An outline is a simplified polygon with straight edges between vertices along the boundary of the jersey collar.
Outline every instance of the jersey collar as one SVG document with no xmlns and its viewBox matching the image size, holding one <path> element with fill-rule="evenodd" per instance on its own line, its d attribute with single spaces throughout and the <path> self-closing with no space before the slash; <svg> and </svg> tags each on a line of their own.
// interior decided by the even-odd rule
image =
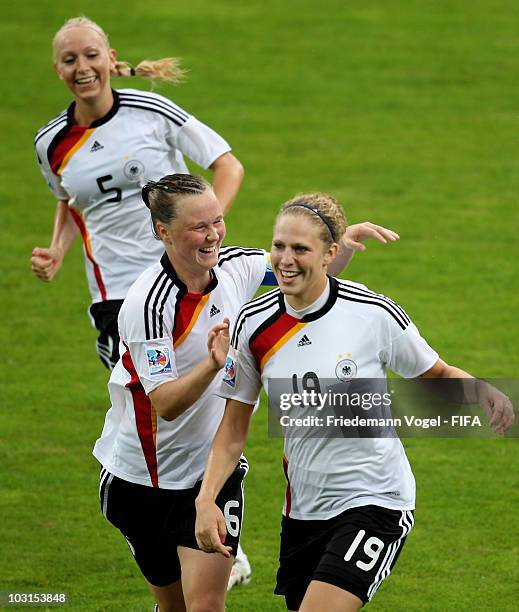
<svg viewBox="0 0 519 612">
<path fill-rule="evenodd" d="M 315 311 L 305 314 L 302 318 L 295 317 L 291 312 L 287 313 L 294 318 L 298 318 L 299 322 L 309 322 L 317 320 L 326 314 L 334 305 L 337 299 L 338 293 L 338 284 L 336 279 L 332 276 L 328 276 L 329 286 L 329 294 L 325 303 Z M 279 294 L 279 307 L 282 313 L 286 313 L 287 311 L 285 297 L 281 291 Z"/>
<path fill-rule="evenodd" d="M 106 123 L 112 119 L 118 111 L 120 102 L 119 99 L 119 95 L 116 90 L 112 89 L 112 92 L 114 99 L 113 105 L 107 114 L 91 123 L 88 127 L 91 128 L 95 128 L 100 126 Z M 70 105 L 67 110 L 67 125 L 71 126 L 75 124 L 74 119 L 74 114 L 76 103 L 74 100 Z"/>
<path fill-rule="evenodd" d="M 189 293 L 186 285 L 178 276 L 166 252 L 165 251 L 161 258 L 160 262 L 166 274 L 175 284 L 183 294 Z M 218 281 L 218 279 L 213 268 L 211 271 L 212 277 L 210 281 L 204 290 L 201 295 L 206 295 L 216 288 Z"/>
</svg>

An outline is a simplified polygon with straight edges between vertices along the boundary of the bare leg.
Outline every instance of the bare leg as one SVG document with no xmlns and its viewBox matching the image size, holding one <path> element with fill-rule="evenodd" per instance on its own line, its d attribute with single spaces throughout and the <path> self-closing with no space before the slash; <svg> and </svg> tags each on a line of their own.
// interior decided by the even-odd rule
<svg viewBox="0 0 519 612">
<path fill-rule="evenodd" d="M 156 602 L 159 606 L 159 612 L 186 612 L 186 610 L 182 588 L 181 580 L 177 580 L 176 582 L 164 587 L 158 587 L 153 585 L 148 582 L 148 586 L 154 597 Z"/>
<path fill-rule="evenodd" d="M 234 557 L 228 559 L 217 553 L 210 554 L 199 550 L 179 546 L 177 550 L 182 570 L 182 587 L 186 603 L 186 607 L 189 612 L 224 612 L 227 584 Z"/>
<path fill-rule="evenodd" d="M 357 612 L 363 605 L 363 601 L 351 593 L 336 586 L 319 581 L 313 580 L 307 588 L 303 601 L 298 612 L 315 612 L 322 609 L 323 602 L 326 602 L 326 608 L 327 612 Z"/>
</svg>

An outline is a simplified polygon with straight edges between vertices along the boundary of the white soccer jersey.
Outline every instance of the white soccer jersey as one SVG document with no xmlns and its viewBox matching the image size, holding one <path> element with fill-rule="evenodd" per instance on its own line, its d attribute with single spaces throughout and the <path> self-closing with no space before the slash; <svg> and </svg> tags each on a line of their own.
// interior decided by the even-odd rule
<svg viewBox="0 0 519 612">
<path fill-rule="evenodd" d="M 176 379 L 189 371 L 207 356 L 207 336 L 210 329 L 227 317 L 234 321 L 241 305 L 253 296 L 265 277 L 267 253 L 260 249 L 246 249 L 239 247 L 225 247 L 220 250 L 219 261 L 212 280 L 203 294 L 188 293 L 184 284 L 178 279 L 166 253 L 160 262 L 146 269 L 130 289 L 119 314 L 120 348 L 121 358 L 112 372 L 109 388 L 112 405 L 106 416 L 104 429 L 94 448 L 93 454 L 108 471 L 123 479 L 134 483 L 169 489 L 191 488 L 202 476 L 210 447 L 223 413 L 225 401 L 214 394 L 221 378 L 218 374 L 197 402 L 173 421 L 166 421 L 157 415 L 148 397 L 149 393 L 162 384 Z"/>
<path fill-rule="evenodd" d="M 150 215 L 141 198 L 141 187 L 147 180 L 157 180 L 167 174 L 189 172 L 183 154 L 206 169 L 220 156 L 230 150 L 228 143 L 207 126 L 163 96 L 133 89 L 114 90 L 114 105 L 106 116 L 94 122 L 88 127 L 75 125 L 73 120 L 74 104 L 38 131 L 35 141 L 36 152 L 42 174 L 56 197 L 69 200 L 69 206 L 83 238 L 88 283 L 93 303 L 108 299 L 123 299 L 132 283 L 143 270 L 158 260 L 163 252 L 162 243 L 154 239 L 151 229 Z"/>
<path fill-rule="evenodd" d="M 284 379 L 292 390 L 295 384 L 300 392 L 305 380 L 334 380 L 338 385 L 343 381 L 355 379 L 385 379 L 388 368 L 407 378 L 417 377 L 432 367 L 438 358 L 437 353 L 429 347 L 405 312 L 391 300 L 356 283 L 330 278 L 329 285 L 318 301 L 303 311 L 297 312 L 290 307 L 278 288 L 245 305 L 240 311 L 234 328 L 229 363 L 219 391 L 220 396 L 250 404 L 254 403 L 261 387 Z M 310 427 L 307 436 L 298 437 L 286 436 L 284 465 L 288 483 L 283 513 L 291 518 L 306 520 L 331 518 L 350 508 L 372 504 L 396 510 L 410 510 L 414 508 L 415 496 L 414 478 L 399 438 L 318 438 Z"/>
</svg>

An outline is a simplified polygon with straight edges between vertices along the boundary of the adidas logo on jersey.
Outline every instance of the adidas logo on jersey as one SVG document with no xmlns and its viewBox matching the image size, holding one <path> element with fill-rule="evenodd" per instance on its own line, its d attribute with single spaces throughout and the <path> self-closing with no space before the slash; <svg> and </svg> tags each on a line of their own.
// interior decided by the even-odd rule
<svg viewBox="0 0 519 612">
<path fill-rule="evenodd" d="M 211 307 L 209 315 L 211 318 L 216 315 L 220 313 L 221 311 L 213 304 Z"/>
<path fill-rule="evenodd" d="M 100 144 L 97 140 L 95 140 L 91 147 L 90 152 L 95 152 L 99 150 L 104 149 L 104 146 Z"/>
<path fill-rule="evenodd" d="M 300 340 L 297 345 L 298 347 L 305 346 L 313 344 L 312 343 L 306 334 L 300 339 Z"/>
</svg>

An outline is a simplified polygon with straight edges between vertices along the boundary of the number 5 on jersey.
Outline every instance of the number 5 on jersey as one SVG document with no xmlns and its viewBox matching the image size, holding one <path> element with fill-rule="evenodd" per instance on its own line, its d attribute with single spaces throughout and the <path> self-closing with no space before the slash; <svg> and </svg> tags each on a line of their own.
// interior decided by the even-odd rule
<svg viewBox="0 0 519 612">
<path fill-rule="evenodd" d="M 97 184 L 101 192 L 105 194 L 111 193 L 115 193 L 114 196 L 106 200 L 106 202 L 120 202 L 122 198 L 122 191 L 120 188 L 114 187 L 109 188 L 104 184 L 113 179 L 113 175 L 106 175 L 96 179 Z"/>
</svg>

